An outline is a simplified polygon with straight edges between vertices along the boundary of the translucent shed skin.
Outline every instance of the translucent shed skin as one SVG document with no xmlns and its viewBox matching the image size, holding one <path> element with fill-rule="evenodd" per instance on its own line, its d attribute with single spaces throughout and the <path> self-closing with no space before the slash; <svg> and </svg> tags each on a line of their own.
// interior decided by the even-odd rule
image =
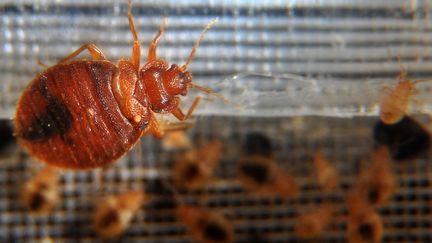
<svg viewBox="0 0 432 243">
<path fill-rule="evenodd" d="M 193 49 L 186 63 L 180 67 L 174 64 L 169 66 L 167 62 L 156 57 L 156 48 L 164 30 L 164 23 L 150 45 L 148 51 L 148 59 L 144 66 L 140 68 L 141 48 L 129 3 L 128 21 L 134 40 L 130 59 L 120 59 L 116 65 L 108 60 L 99 48 L 92 44 L 85 44 L 55 65 L 47 69 L 35 77 L 22 93 L 17 106 L 15 118 L 15 132 L 19 143 L 35 157 L 48 164 L 65 169 L 91 169 L 108 165 L 124 154 L 145 134 L 149 133 L 161 138 L 163 132 L 155 118 L 155 113 L 170 113 L 180 120 L 188 120 L 201 98 L 196 98 L 185 115 L 179 107 L 180 99 L 179 95 L 186 96 L 188 88 L 194 87 L 206 92 L 211 90 L 192 84 L 192 78 L 187 68 L 204 34 L 215 21 L 208 24 Z M 91 60 L 74 59 L 78 54 L 86 50 L 91 54 Z"/>
</svg>

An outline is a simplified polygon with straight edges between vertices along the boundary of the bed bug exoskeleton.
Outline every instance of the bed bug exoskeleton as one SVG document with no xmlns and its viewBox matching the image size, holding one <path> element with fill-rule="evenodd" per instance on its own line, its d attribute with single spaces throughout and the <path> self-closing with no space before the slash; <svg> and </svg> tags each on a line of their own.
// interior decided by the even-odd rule
<svg viewBox="0 0 432 243">
<path fill-rule="evenodd" d="M 351 197 L 354 195 L 352 194 L 347 197 L 347 207 L 349 211 L 348 220 L 348 225 L 347 229 L 348 233 L 347 237 L 349 242 L 354 243 L 367 243 L 372 242 L 374 243 L 381 242 L 381 237 L 382 239 L 384 229 L 382 220 L 380 216 L 365 202 L 356 197 Z"/>
<path fill-rule="evenodd" d="M 177 211 L 178 216 L 181 221 L 185 223 L 191 233 L 198 242 L 209 243 L 228 243 L 234 241 L 234 230 L 232 225 L 228 219 L 223 215 L 219 213 L 209 211 L 200 207 L 181 205 Z"/>
<path fill-rule="evenodd" d="M 33 212 L 38 213 L 46 213 L 53 209 L 60 199 L 58 182 L 59 178 L 57 173 L 52 167 L 47 167 L 42 170 L 32 179 L 25 183 L 21 196 L 22 202 L 27 209 Z"/>
<path fill-rule="evenodd" d="M 175 185 L 182 188 L 191 189 L 195 189 L 203 187 L 211 180 L 214 171 L 219 161 L 221 156 L 222 144 L 220 141 L 215 140 L 205 144 L 198 148 L 187 151 L 183 154 L 179 155 L 176 159 L 176 163 L 173 170 L 173 178 Z"/>
<path fill-rule="evenodd" d="M 297 219 L 295 230 L 297 236 L 302 239 L 310 239 L 318 237 L 322 234 L 324 230 L 330 222 L 335 211 L 334 205 L 327 203 L 322 205 L 318 208 L 312 211 L 302 215 Z"/>
<path fill-rule="evenodd" d="M 350 193 L 352 197 L 356 197 L 360 200 L 362 200 L 366 203 L 374 207 L 378 207 L 385 203 L 393 195 L 396 185 L 396 180 L 391 168 L 391 159 L 388 150 L 385 146 L 381 146 L 376 149 L 373 153 L 371 158 L 372 162 L 361 172 L 355 184 Z"/>
<path fill-rule="evenodd" d="M 171 65 L 156 56 L 156 48 L 164 30 L 165 20 L 149 47 L 147 63 L 140 69 L 141 48 L 134 22 L 130 2 L 129 3 L 128 21 L 133 37 L 132 55 L 130 59 L 120 59 L 116 65 L 109 61 L 98 47 L 93 44 L 84 45 L 56 64 L 39 74 L 25 89 L 19 100 L 15 117 L 15 132 L 20 144 L 36 157 L 47 164 L 67 169 L 89 169 L 108 165 L 128 151 L 142 135 L 150 133 L 160 138 L 163 131 L 159 128 L 154 113 L 170 113 L 180 120 L 188 120 L 201 98 L 196 98 L 187 112 L 183 113 L 179 106 L 180 95 L 185 96 L 189 88 L 195 88 L 211 94 L 212 91 L 192 83 L 192 77 L 187 69 L 205 33 L 216 21 L 209 22 L 191 52 L 185 64 L 181 66 Z M 73 59 L 84 50 L 89 50 L 92 60 Z"/>
<path fill-rule="evenodd" d="M 318 183 L 321 188 L 325 191 L 329 191 L 336 187 L 338 185 L 339 179 L 339 175 L 335 167 L 327 160 L 322 152 L 319 151 L 315 153 L 314 158 L 314 163 L 315 175 Z"/>
<path fill-rule="evenodd" d="M 144 201 L 144 193 L 140 191 L 130 191 L 117 196 L 112 196 L 105 198 L 103 202 L 97 207 L 93 220 L 94 220 L 94 228 L 99 235 L 106 238 L 109 238 L 118 236 L 125 231 L 133 217 L 142 205 Z"/>
<path fill-rule="evenodd" d="M 239 172 L 239 178 L 243 185 L 250 191 L 264 195 L 278 195 L 283 198 L 288 198 L 296 196 L 298 192 L 298 189 L 293 178 L 279 168 L 275 161 L 261 156 L 250 156 L 242 158 L 239 162 L 238 170 Z"/>
<path fill-rule="evenodd" d="M 211 211 L 201 206 L 187 205 L 182 199 L 177 191 L 172 184 L 164 180 L 162 182 L 172 193 L 174 201 L 179 205 L 176 210 L 176 215 L 179 221 L 184 223 L 196 242 L 211 243 L 228 243 L 234 241 L 234 228 L 232 222 L 222 213 Z"/>
</svg>

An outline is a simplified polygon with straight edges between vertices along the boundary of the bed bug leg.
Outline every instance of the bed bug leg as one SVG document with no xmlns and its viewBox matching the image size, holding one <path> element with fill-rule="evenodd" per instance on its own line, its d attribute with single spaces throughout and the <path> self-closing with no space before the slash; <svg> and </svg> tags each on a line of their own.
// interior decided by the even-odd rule
<svg viewBox="0 0 432 243">
<path fill-rule="evenodd" d="M 46 68 L 50 67 L 44 63 L 39 59 L 37 61 L 38 65 L 39 65 L 45 68 Z"/>
<path fill-rule="evenodd" d="M 194 127 L 194 124 L 189 122 L 176 122 L 172 123 L 167 121 L 161 120 L 158 122 L 160 129 L 161 129 L 165 132 L 170 132 L 183 131 L 188 129 Z"/>
<path fill-rule="evenodd" d="M 59 60 L 59 64 L 70 61 L 71 60 L 75 57 L 77 56 L 86 49 L 88 50 L 93 59 L 98 60 L 105 60 L 107 59 L 103 53 L 96 45 L 91 43 L 88 43 L 83 45 L 66 57 L 60 61 Z"/>
<path fill-rule="evenodd" d="M 148 62 L 151 62 L 157 59 L 156 52 L 157 47 L 158 43 L 164 32 L 165 27 L 168 19 L 167 17 L 164 17 L 161 25 L 159 31 L 152 41 L 149 46 L 148 55 Z"/>
<path fill-rule="evenodd" d="M 186 120 L 191 117 L 192 114 L 194 110 L 195 110 L 199 103 L 201 99 L 200 95 L 199 97 L 198 95 L 194 100 L 192 104 L 188 110 L 185 116 L 185 114 L 184 114 L 180 107 L 175 108 L 172 112 L 172 113 L 178 120 L 182 121 Z"/>
<path fill-rule="evenodd" d="M 132 64 L 135 66 L 136 70 L 139 70 L 141 53 L 141 47 L 136 28 L 134 22 L 132 12 L 132 5 L 131 0 L 129 0 L 128 7 L 128 17 L 129 25 L 133 38 L 133 43 L 131 59 Z"/>
<path fill-rule="evenodd" d="M 165 132 L 165 130 L 160 127 L 158 122 L 155 117 L 153 113 L 151 116 L 150 114 L 148 126 L 144 129 L 141 136 L 142 136 L 149 133 L 153 135 L 155 137 L 160 139 L 164 136 Z"/>
</svg>

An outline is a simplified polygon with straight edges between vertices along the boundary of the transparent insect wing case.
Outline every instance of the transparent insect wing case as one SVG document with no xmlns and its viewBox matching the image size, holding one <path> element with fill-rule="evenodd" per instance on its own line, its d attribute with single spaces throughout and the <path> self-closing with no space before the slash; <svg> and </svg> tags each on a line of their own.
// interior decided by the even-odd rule
<svg viewBox="0 0 432 243">
<path fill-rule="evenodd" d="M 147 62 L 148 46 L 167 16 L 166 30 L 157 47 L 157 57 L 179 66 L 185 64 L 192 49 L 204 27 L 214 19 L 219 19 L 205 35 L 188 68 L 195 84 L 212 89 L 213 94 L 192 88 L 181 99 L 181 108 L 186 111 L 197 95 L 203 97 L 184 130 L 191 144 L 168 150 L 161 140 L 151 136 L 142 137 L 133 149 L 106 170 L 60 171 L 58 187 L 61 195 L 55 207 L 46 215 L 30 215 L 21 201 L 19 190 L 44 166 L 16 144 L 11 120 L 15 117 L 16 104 L 23 90 L 36 76 L 87 42 L 96 44 L 114 65 L 122 58 L 131 57 L 133 38 L 127 20 L 128 1 L 106 0 L 22 1 L 5 0 L 0 2 L 0 187 L 0 242 L 37 242 L 47 238 L 56 241 L 96 241 L 101 239 L 92 226 L 95 204 L 100 199 L 133 190 L 146 191 L 146 203 L 135 212 L 128 226 L 115 240 L 130 242 L 194 242 L 194 237 L 175 213 L 181 204 L 190 204 L 226 216 L 232 225 L 235 242 L 283 242 L 300 240 L 294 231 L 300 216 L 325 204 L 331 204 L 334 213 L 317 240 L 325 242 L 345 242 L 349 239 L 348 224 L 358 221 L 349 217 L 349 209 L 355 210 L 358 205 L 346 199 L 363 170 L 370 164 L 373 151 L 380 145 L 387 146 L 391 157 L 390 168 L 394 182 L 391 194 L 377 207 L 367 207 L 375 222 L 380 222 L 379 235 L 383 242 L 429 242 L 432 238 L 430 227 L 431 196 L 429 180 L 432 176 L 429 156 L 432 101 L 431 91 L 432 55 L 430 30 L 432 5 L 428 0 L 400 1 L 372 0 L 352 2 L 338 1 L 176 1 L 162 0 L 157 2 L 132 0 L 132 10 L 141 44 L 141 66 Z M 215 140 L 223 143 L 220 157 L 206 186 L 191 190 L 177 187 L 171 175 L 177 154 Z M 238 162 L 248 155 L 245 151 L 272 161 L 294 181 L 297 190 L 294 197 L 282 197 L 276 193 L 254 193 L 239 181 Z M 417 91 L 410 96 L 399 123 L 391 125 L 380 122 L 380 102 L 403 80 L 413 81 Z M 320 151 L 338 175 L 337 184 L 325 192 L 317 182 L 313 153 Z M 251 134 L 259 134 L 272 142 L 255 145 L 267 151 L 264 155 L 253 152 L 261 149 L 245 149 Z M 177 120 L 168 114 L 157 117 L 170 123 Z M 90 58 L 86 52 L 76 59 Z"/>
</svg>

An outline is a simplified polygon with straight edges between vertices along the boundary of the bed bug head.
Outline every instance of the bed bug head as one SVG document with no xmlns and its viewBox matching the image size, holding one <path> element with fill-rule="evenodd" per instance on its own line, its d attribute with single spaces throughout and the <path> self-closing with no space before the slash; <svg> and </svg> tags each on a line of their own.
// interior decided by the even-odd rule
<svg viewBox="0 0 432 243">
<path fill-rule="evenodd" d="M 197 88 L 198 86 L 192 83 L 192 77 L 190 73 L 187 69 L 187 67 L 191 62 L 195 54 L 197 49 L 203 38 L 205 34 L 217 21 L 217 18 L 208 24 L 204 29 L 199 38 L 197 42 L 194 46 L 185 64 L 179 67 L 178 65 L 172 64 L 170 68 L 165 71 L 163 79 L 164 81 L 164 85 L 167 91 L 171 95 L 177 95 L 179 94 L 185 96 L 187 93 L 187 89 L 193 87 Z M 204 89 L 207 93 L 207 89 Z"/>
<path fill-rule="evenodd" d="M 179 94 L 184 96 L 187 94 L 187 90 L 192 82 L 192 77 L 189 72 L 190 71 L 185 70 L 182 70 L 178 65 L 174 64 L 172 64 L 170 68 L 164 72 L 163 76 L 164 84 L 166 91 L 171 95 L 177 95 Z"/>
</svg>

